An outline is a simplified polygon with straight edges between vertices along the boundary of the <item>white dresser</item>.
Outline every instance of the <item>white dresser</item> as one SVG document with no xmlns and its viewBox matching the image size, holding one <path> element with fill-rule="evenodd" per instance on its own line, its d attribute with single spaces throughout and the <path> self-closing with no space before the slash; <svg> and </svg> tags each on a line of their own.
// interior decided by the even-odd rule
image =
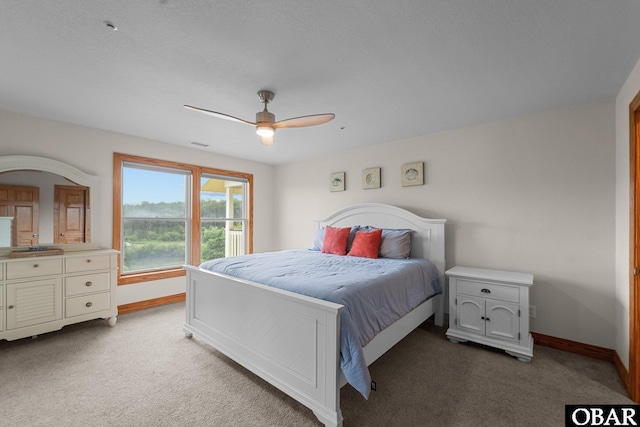
<svg viewBox="0 0 640 427">
<path fill-rule="evenodd" d="M 117 311 L 116 288 L 117 251 L 109 249 L 92 250 L 68 252 L 62 255 L 22 258 L 0 258 L 0 339 L 12 340 L 36 335 L 60 329 L 66 325 L 99 318 L 108 319 L 109 325 L 114 326 L 116 322 Z"/>
<path fill-rule="evenodd" d="M 446 333 L 449 340 L 454 343 L 470 341 L 502 349 L 519 360 L 529 362 L 533 355 L 533 339 L 529 330 L 529 289 L 533 284 L 533 275 L 529 274 L 457 266 L 445 272 L 449 278 L 450 326 Z"/>
</svg>

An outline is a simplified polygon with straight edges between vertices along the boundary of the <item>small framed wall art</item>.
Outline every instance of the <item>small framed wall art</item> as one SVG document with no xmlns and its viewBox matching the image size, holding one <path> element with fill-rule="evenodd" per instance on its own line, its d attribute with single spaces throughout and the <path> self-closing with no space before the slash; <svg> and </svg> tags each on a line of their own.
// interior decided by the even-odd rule
<svg viewBox="0 0 640 427">
<path fill-rule="evenodd" d="M 345 172 L 330 173 L 329 188 L 329 192 L 334 192 L 345 191 Z"/>
<path fill-rule="evenodd" d="M 370 168 L 362 170 L 362 189 L 373 189 L 381 187 L 381 177 L 380 170 L 382 170 L 379 167 L 375 168 Z"/>
<path fill-rule="evenodd" d="M 401 170 L 401 183 L 403 187 L 409 186 L 424 185 L 424 162 L 415 162 L 413 163 L 409 163 L 402 165 Z"/>
</svg>

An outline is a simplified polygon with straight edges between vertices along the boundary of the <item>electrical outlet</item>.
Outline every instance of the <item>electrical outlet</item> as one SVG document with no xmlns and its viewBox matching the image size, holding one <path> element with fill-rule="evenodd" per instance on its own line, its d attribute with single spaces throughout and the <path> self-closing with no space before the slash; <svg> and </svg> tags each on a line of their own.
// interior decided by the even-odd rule
<svg viewBox="0 0 640 427">
<path fill-rule="evenodd" d="M 536 306 L 532 305 L 530 305 L 529 308 L 529 317 L 532 318 L 536 318 Z"/>
</svg>

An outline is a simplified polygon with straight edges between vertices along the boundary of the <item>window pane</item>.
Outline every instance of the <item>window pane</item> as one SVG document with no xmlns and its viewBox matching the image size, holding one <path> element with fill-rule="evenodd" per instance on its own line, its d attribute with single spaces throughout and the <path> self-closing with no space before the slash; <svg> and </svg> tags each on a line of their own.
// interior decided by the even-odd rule
<svg viewBox="0 0 640 427">
<path fill-rule="evenodd" d="M 244 221 L 217 221 L 203 220 L 201 230 L 201 262 L 211 259 L 242 255 L 245 253 L 245 236 Z"/>
<path fill-rule="evenodd" d="M 222 258 L 225 257 L 225 221 L 220 222 L 203 221 L 202 225 L 201 244 L 201 261 L 212 259 Z"/>
<path fill-rule="evenodd" d="M 129 272 L 181 266 L 186 263 L 186 247 L 185 220 L 132 219 L 123 219 L 123 272 Z"/>
<path fill-rule="evenodd" d="M 201 192 L 200 196 L 201 216 L 201 261 L 218 258 L 241 255 L 245 254 L 246 229 L 245 202 L 244 194 L 246 190 L 246 181 L 230 179 L 228 177 L 203 174 L 201 181 Z"/>
<path fill-rule="evenodd" d="M 123 217 L 152 218 L 186 218 L 186 199 L 187 177 L 182 171 L 174 173 L 157 170 L 140 169 L 126 166 L 123 169 Z"/>
<path fill-rule="evenodd" d="M 204 174 L 201 180 L 201 217 L 209 219 L 232 218 L 245 219 L 244 204 L 244 199 L 245 183 L 242 181 L 229 180 Z"/>
</svg>

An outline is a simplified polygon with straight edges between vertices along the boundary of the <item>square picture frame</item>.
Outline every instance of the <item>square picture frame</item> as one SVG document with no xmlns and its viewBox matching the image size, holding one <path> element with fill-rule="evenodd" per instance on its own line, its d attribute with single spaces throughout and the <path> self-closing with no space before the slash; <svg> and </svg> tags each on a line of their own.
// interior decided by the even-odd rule
<svg viewBox="0 0 640 427">
<path fill-rule="evenodd" d="M 381 168 L 378 167 L 374 168 L 367 168 L 362 171 L 362 189 L 375 189 L 381 187 Z"/>
<path fill-rule="evenodd" d="M 336 192 L 345 191 L 345 172 L 336 172 L 330 174 L 329 181 L 329 192 Z"/>
<path fill-rule="evenodd" d="M 424 185 L 424 162 L 414 162 L 402 165 L 401 170 L 401 185 L 404 187 L 413 186 Z"/>
</svg>

